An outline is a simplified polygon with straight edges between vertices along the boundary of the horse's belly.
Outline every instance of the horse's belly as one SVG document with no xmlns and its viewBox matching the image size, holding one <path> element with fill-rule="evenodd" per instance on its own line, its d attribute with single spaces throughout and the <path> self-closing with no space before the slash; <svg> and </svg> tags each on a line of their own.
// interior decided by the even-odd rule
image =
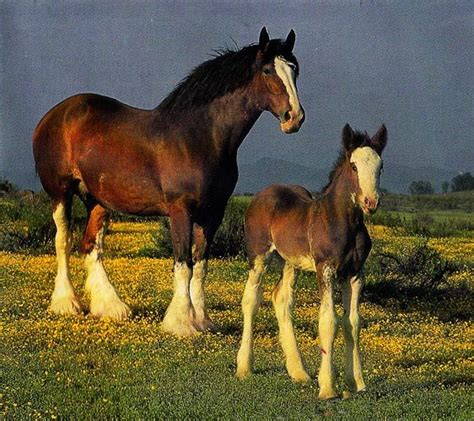
<svg viewBox="0 0 474 421">
<path fill-rule="evenodd" d="M 137 215 L 165 215 L 167 211 L 163 198 L 163 193 L 157 188 L 156 183 L 152 178 L 145 177 L 125 172 L 117 171 L 117 174 L 108 174 L 104 172 L 95 174 L 82 173 L 79 188 L 80 193 L 88 193 L 104 206 L 110 209 Z"/>
<path fill-rule="evenodd" d="M 305 271 L 309 271 L 316 272 L 316 265 L 313 257 L 311 256 L 299 255 L 301 256 L 287 256 L 280 253 L 280 254 L 284 260 L 294 266 L 295 268 L 300 269 Z"/>
</svg>

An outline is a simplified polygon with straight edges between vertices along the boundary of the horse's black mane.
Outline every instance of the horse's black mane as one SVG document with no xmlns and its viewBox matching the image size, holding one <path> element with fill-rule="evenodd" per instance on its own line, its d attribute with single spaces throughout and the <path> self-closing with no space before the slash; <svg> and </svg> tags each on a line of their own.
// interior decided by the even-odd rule
<svg viewBox="0 0 474 421">
<path fill-rule="evenodd" d="M 225 49 L 216 52 L 216 56 L 198 66 L 184 79 L 174 89 L 161 103 L 157 108 L 161 113 L 179 112 L 194 106 L 204 105 L 219 97 L 223 96 L 247 85 L 252 79 L 257 69 L 255 63 L 259 46 L 252 44 L 237 51 Z M 296 72 L 298 72 L 298 64 L 295 57 L 287 48 L 283 40 L 274 39 L 270 41 L 264 56 L 264 61 L 268 62 L 278 55 L 282 55 L 297 66 Z"/>
<path fill-rule="evenodd" d="M 322 190 L 323 195 L 332 183 L 340 167 L 346 159 L 347 155 L 347 152 L 344 146 L 342 146 L 339 151 L 338 157 L 334 163 L 331 171 L 330 171 L 328 183 L 326 185 Z M 370 138 L 367 132 L 354 131 L 352 143 L 353 143 L 353 150 L 359 147 L 371 146 Z"/>
</svg>

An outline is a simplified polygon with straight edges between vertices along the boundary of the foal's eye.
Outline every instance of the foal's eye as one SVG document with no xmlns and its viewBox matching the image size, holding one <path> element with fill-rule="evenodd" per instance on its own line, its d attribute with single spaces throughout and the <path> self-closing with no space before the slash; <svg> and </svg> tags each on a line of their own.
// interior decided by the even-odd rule
<svg viewBox="0 0 474 421">
<path fill-rule="evenodd" d="M 357 168 L 356 164 L 352 163 L 351 162 L 351 167 L 353 171 L 357 172 Z"/>
</svg>

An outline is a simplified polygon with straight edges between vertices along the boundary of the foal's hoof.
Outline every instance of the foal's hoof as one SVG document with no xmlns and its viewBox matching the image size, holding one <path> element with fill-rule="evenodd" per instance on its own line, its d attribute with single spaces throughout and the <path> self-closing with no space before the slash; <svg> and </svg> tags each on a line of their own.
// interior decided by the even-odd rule
<svg viewBox="0 0 474 421">
<path fill-rule="evenodd" d="M 250 370 L 244 369 L 240 369 L 238 368 L 234 376 L 240 380 L 244 380 L 247 379 L 251 376 L 252 372 Z"/>
<path fill-rule="evenodd" d="M 339 398 L 335 391 L 320 391 L 318 398 L 321 400 L 326 400 L 324 401 L 333 400 Z"/>
<path fill-rule="evenodd" d="M 311 382 L 311 378 L 307 372 L 305 371 L 301 371 L 296 373 L 291 374 L 292 381 L 295 383 L 300 384 L 308 384 Z"/>
<path fill-rule="evenodd" d="M 53 295 L 48 311 L 60 315 L 78 315 L 83 313 L 83 309 L 79 299 L 73 294 L 68 296 L 57 297 Z"/>
</svg>

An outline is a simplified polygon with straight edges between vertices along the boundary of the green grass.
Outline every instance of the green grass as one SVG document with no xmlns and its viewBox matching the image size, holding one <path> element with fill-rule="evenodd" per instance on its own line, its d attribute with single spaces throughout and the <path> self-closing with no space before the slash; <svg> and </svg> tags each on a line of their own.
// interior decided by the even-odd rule
<svg viewBox="0 0 474 421">
<path fill-rule="evenodd" d="M 276 263 L 266 276 L 264 302 L 256 322 L 255 373 L 249 380 L 239 381 L 233 376 L 242 327 L 240 304 L 248 267 L 243 259 L 212 259 L 206 288 L 210 315 L 219 327 L 220 334 L 203 334 L 193 339 L 177 339 L 160 331 L 160 324 L 172 294 L 172 259 L 146 258 L 142 253 L 158 226 L 157 222 L 138 223 L 127 221 L 113 224 L 106 240 L 105 266 L 122 299 L 133 309 L 133 318 L 124 322 L 105 322 L 87 316 L 61 317 L 46 313 L 55 275 L 54 255 L 31 254 L 26 250 L 0 253 L 0 419 L 152 419 L 332 419 L 336 420 L 429 419 L 474 420 L 474 330 L 472 325 L 474 256 L 472 232 L 455 233 L 447 239 L 432 238 L 428 241 L 456 268 L 446 280 L 451 288 L 431 295 L 393 295 L 379 289 L 388 281 L 374 277 L 377 252 L 401 253 L 404 247 L 422 240 L 395 229 L 392 234 L 374 230 L 374 251 L 367 266 L 368 282 L 360 312 L 364 320 L 361 336 L 364 375 L 368 388 L 365 393 L 329 402 L 319 402 L 316 378 L 320 360 L 320 351 L 317 336 L 317 318 L 319 307 L 315 277 L 311 274 L 298 275 L 295 320 L 297 339 L 313 382 L 308 386 L 293 385 L 285 370 L 283 355 L 278 343 L 277 324 L 270 301 L 270 292 L 280 276 Z M 450 222 L 455 218 L 469 222 L 470 209 L 464 211 L 451 203 L 438 211 L 424 210 L 438 223 Z M 87 303 L 83 288 L 85 276 L 81 256 L 73 253 L 71 269 L 73 283 L 83 302 Z M 340 393 L 345 389 L 343 378 L 343 343 L 340 330 L 335 346 L 338 387 Z M 398 212 L 408 219 L 415 202 L 402 197 L 397 209 L 388 207 L 387 212 Z M 15 215 L 15 204 L 6 204 Z M 467 200 L 465 193 L 456 199 Z M 246 203 L 249 198 L 235 199 Z M 403 290 L 397 284 L 393 291 Z"/>
</svg>

